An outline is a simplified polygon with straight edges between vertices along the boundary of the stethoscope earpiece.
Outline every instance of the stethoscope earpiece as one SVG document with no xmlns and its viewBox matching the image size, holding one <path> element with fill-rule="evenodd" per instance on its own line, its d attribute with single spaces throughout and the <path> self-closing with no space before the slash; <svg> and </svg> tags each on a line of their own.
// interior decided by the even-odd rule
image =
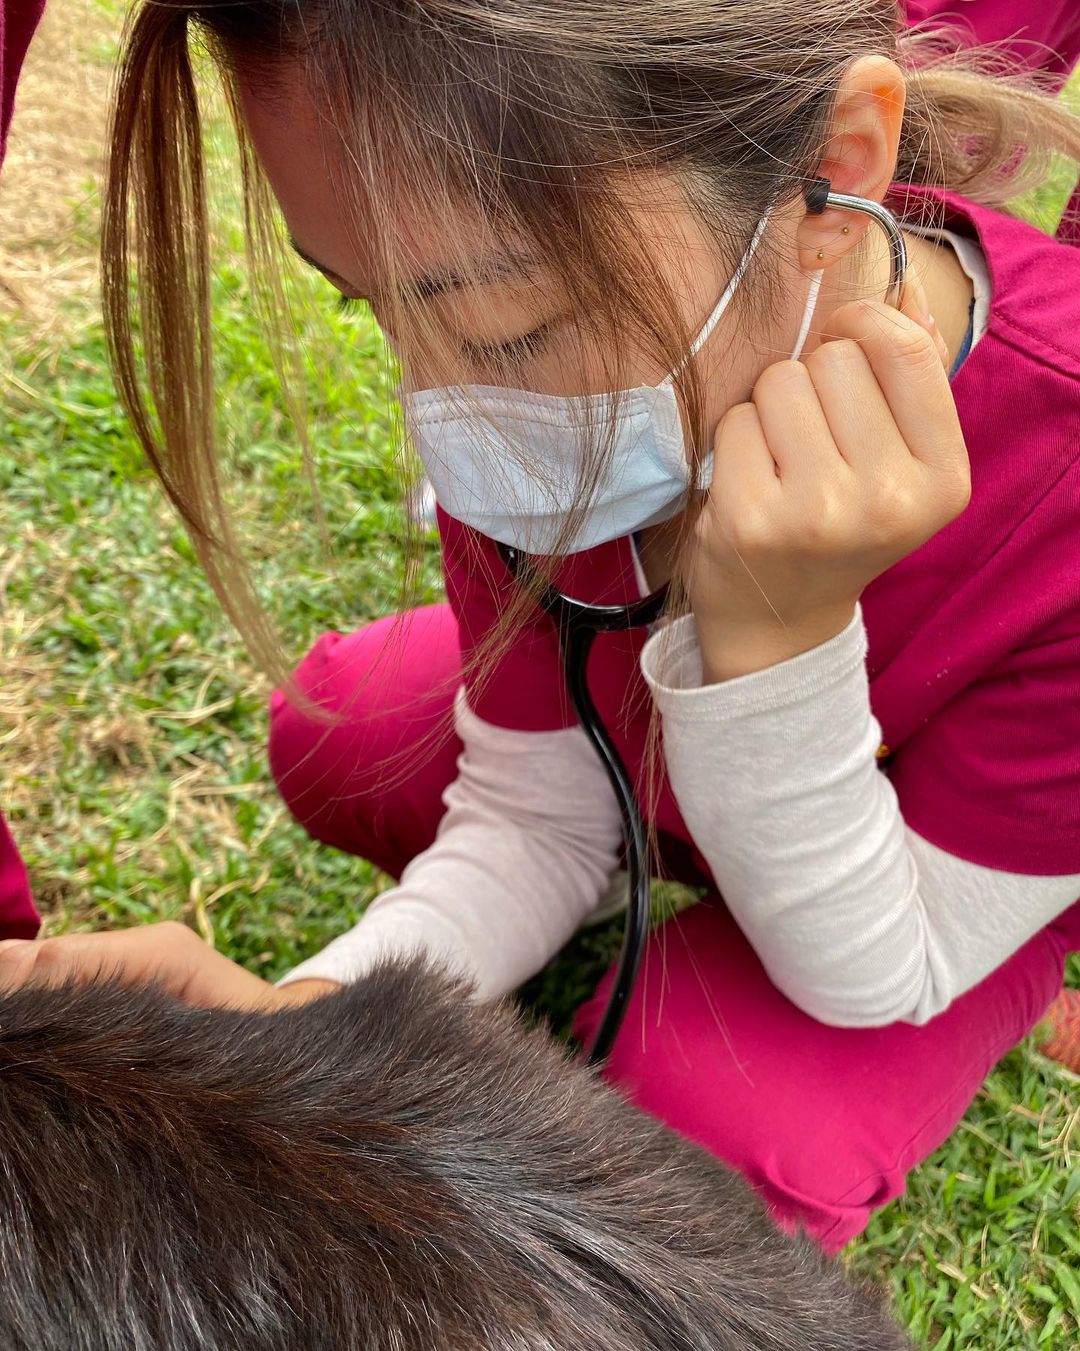
<svg viewBox="0 0 1080 1351">
<path fill-rule="evenodd" d="M 815 215 L 823 214 L 828 204 L 828 200 L 831 193 L 831 182 L 824 178 L 816 178 L 809 181 L 803 188 L 803 193 L 808 214 Z"/>
<path fill-rule="evenodd" d="M 833 192 L 831 182 L 824 178 L 816 178 L 808 181 L 802 188 L 808 214 L 821 215 L 828 208 L 851 211 L 865 215 L 876 223 L 886 236 L 890 249 L 891 278 L 885 301 L 895 307 L 899 308 L 909 263 L 906 242 L 896 218 L 886 207 L 875 201 L 847 194 Z"/>
</svg>

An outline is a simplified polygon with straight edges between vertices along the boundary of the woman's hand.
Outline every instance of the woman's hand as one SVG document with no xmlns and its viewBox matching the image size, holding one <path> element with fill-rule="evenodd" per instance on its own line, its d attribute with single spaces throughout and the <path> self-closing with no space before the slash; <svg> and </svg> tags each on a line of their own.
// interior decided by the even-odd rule
<svg viewBox="0 0 1080 1351">
<path fill-rule="evenodd" d="M 962 512 L 970 496 L 968 458 L 948 380 L 949 356 L 916 281 L 907 286 L 902 313 L 882 304 L 857 301 L 833 314 L 823 343 L 801 363 L 785 361 L 764 371 L 749 402 L 730 409 L 715 433 L 713 482 L 696 526 L 696 546 L 687 580 L 702 654 L 704 680 L 711 684 L 778 664 L 834 637 L 850 623 L 860 594 L 869 582 L 928 540 Z"/>
<path fill-rule="evenodd" d="M 339 990 L 339 986 L 330 981 L 301 980 L 280 989 L 257 977 L 208 946 L 193 931 L 180 923 L 166 922 L 113 932 L 71 935 L 36 941 L 14 940 L 0 942 L 0 994 L 26 984 L 55 985 L 69 981 L 88 982 L 97 979 L 115 979 L 130 985 L 155 985 L 180 1000 L 196 1006 L 270 1011 Z"/>
</svg>

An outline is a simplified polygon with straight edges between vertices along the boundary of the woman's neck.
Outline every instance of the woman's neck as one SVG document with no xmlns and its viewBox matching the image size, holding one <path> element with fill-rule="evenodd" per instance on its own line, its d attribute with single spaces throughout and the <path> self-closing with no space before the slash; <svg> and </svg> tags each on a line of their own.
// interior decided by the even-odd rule
<svg viewBox="0 0 1080 1351">
<path fill-rule="evenodd" d="M 907 240 L 912 268 L 917 269 L 927 295 L 929 306 L 952 357 L 960 351 L 968 332 L 974 291 L 973 283 L 962 268 L 954 248 L 947 242 L 909 234 Z"/>
</svg>

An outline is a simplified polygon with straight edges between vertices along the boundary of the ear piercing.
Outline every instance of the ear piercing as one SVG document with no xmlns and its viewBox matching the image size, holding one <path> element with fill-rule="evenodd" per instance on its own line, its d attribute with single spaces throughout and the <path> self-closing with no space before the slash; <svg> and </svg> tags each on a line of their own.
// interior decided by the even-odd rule
<svg viewBox="0 0 1080 1351">
<path fill-rule="evenodd" d="M 851 230 L 849 226 L 843 226 L 841 232 L 843 236 L 850 236 Z M 825 260 L 825 254 L 823 250 L 817 252 L 817 258 L 820 262 Z"/>
</svg>

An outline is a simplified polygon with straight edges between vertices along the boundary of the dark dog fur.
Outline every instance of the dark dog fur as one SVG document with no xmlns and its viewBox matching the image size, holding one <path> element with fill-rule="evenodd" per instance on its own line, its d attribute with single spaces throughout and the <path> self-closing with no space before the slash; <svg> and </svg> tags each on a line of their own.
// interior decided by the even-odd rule
<svg viewBox="0 0 1080 1351">
<path fill-rule="evenodd" d="M 888 1351 L 909 1346 L 874 1293 L 854 1287 L 809 1244 L 780 1236 L 740 1178 L 632 1109 L 539 1031 L 526 1031 L 508 1010 L 470 1007 L 457 987 L 420 965 L 389 965 L 336 997 L 274 1015 L 193 1011 L 155 993 L 111 986 L 23 991 L 0 999 L 0 1346 L 5 1351 L 703 1351 Z"/>
</svg>

